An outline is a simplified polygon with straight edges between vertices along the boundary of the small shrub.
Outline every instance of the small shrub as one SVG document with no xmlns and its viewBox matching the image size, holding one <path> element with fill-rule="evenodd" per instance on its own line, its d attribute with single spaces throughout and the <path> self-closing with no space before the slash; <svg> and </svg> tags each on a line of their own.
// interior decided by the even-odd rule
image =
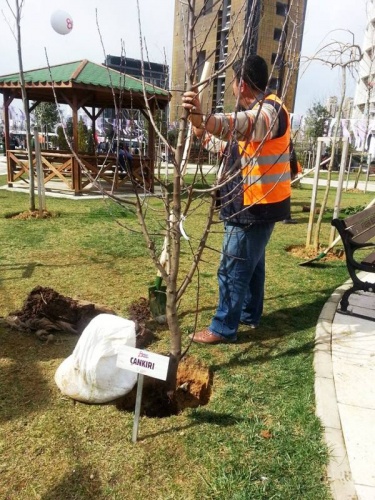
<svg viewBox="0 0 375 500">
<path fill-rule="evenodd" d="M 353 215 L 365 209 L 365 206 L 361 205 L 357 205 L 353 207 L 351 206 L 345 208 L 342 213 L 347 217 L 351 215 Z"/>
</svg>

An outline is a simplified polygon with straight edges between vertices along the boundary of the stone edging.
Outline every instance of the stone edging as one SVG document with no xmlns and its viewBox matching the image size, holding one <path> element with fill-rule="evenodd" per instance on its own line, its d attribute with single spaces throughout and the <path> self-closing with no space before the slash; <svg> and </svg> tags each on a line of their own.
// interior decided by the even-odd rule
<svg viewBox="0 0 375 500">
<path fill-rule="evenodd" d="M 336 289 L 323 307 L 317 323 L 315 338 L 314 357 L 315 385 L 316 414 L 321 421 L 324 429 L 324 436 L 329 452 L 329 462 L 327 468 L 327 473 L 332 495 L 335 500 L 352 500 L 357 499 L 356 489 L 353 481 L 345 444 L 337 402 L 337 398 L 332 363 L 332 326 L 339 302 L 344 292 L 353 284 L 349 279 L 345 284 Z"/>
</svg>

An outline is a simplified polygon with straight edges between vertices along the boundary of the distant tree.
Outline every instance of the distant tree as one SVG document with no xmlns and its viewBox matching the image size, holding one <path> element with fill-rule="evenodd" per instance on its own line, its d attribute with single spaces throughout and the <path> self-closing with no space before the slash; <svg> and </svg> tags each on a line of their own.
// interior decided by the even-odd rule
<svg viewBox="0 0 375 500">
<path fill-rule="evenodd" d="M 92 134 L 92 129 L 89 128 L 88 130 L 87 143 L 87 152 L 90 154 L 94 154 L 95 152 L 95 143 L 93 133 Z"/>
<path fill-rule="evenodd" d="M 309 141 L 312 146 L 315 147 L 318 137 L 323 137 L 326 133 L 327 121 L 332 117 L 326 107 L 321 104 L 320 102 L 314 103 L 312 107 L 308 109 L 307 114 L 305 120 L 305 136 Z"/>
<path fill-rule="evenodd" d="M 60 125 L 61 126 L 57 127 L 57 146 L 59 150 L 64 150 L 69 149 L 69 147 L 64 134 L 63 127 Z"/>
<path fill-rule="evenodd" d="M 86 125 L 81 117 L 78 123 L 78 151 L 84 153 L 93 152 L 93 142 L 91 130 Z M 63 127 L 59 126 L 57 129 L 57 141 L 59 149 L 69 149 L 69 145 L 67 141 L 65 136 Z M 72 117 L 68 117 L 66 121 L 65 126 L 65 132 L 68 139 L 72 144 L 73 138 L 73 122 Z"/>
<path fill-rule="evenodd" d="M 37 105 L 34 112 L 36 124 L 40 131 L 45 131 L 46 126 L 48 132 L 53 132 L 57 123 L 58 123 L 60 119 L 58 109 L 56 103 L 48 103 L 42 102 Z"/>
<path fill-rule="evenodd" d="M 83 152 L 88 152 L 88 138 L 89 134 L 88 132 L 88 128 L 81 117 L 79 120 L 78 125 L 78 151 Z"/>
<path fill-rule="evenodd" d="M 60 150 L 64 150 L 69 149 L 69 145 L 66 139 L 65 135 L 66 132 L 66 135 L 70 142 L 72 141 L 73 137 L 73 124 L 72 117 L 68 117 L 65 124 L 65 133 L 64 132 L 64 128 L 60 125 L 57 129 L 56 131 L 57 135 L 57 145 Z"/>
<path fill-rule="evenodd" d="M 70 118 L 67 118 L 65 127 L 66 129 L 66 133 L 70 141 L 74 140 L 73 139 L 73 121 L 72 117 L 68 117 Z"/>
</svg>

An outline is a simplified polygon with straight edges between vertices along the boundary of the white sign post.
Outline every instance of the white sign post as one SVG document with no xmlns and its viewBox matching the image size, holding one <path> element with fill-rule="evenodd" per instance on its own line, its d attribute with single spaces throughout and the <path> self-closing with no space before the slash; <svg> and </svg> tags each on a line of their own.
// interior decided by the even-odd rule
<svg viewBox="0 0 375 500">
<path fill-rule="evenodd" d="M 137 440 L 140 413 L 141 407 L 144 376 L 145 375 L 162 380 L 166 380 L 168 371 L 169 361 L 169 357 L 143 350 L 126 346 L 122 346 L 118 351 L 117 366 L 124 369 L 138 373 L 137 389 L 135 409 L 135 413 L 132 438 L 134 444 Z"/>
</svg>

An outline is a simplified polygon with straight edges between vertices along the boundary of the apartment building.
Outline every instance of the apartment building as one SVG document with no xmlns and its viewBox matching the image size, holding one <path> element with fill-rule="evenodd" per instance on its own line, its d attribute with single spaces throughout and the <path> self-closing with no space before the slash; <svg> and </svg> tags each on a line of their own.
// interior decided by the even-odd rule
<svg viewBox="0 0 375 500">
<path fill-rule="evenodd" d="M 146 82 L 167 90 L 169 81 L 169 69 L 167 65 L 148 61 L 147 60 L 143 62 L 143 69 L 142 66 L 142 60 L 126 57 L 107 55 L 104 64 L 109 67 L 118 71 L 125 73 L 138 79 L 141 79 L 143 75 Z"/>
<path fill-rule="evenodd" d="M 224 0 L 217 2 L 213 0 L 196 0 L 195 10 L 196 22 L 193 41 L 195 54 L 194 69 L 195 78 L 198 82 L 206 60 L 211 63 L 211 73 L 218 72 L 228 63 L 244 54 L 244 46 L 246 54 L 259 54 L 266 60 L 270 73 L 269 88 L 284 98 L 288 109 L 293 112 L 297 83 L 299 62 L 307 0 Z M 181 112 L 179 99 L 180 93 L 186 86 L 185 79 L 186 58 L 185 54 L 187 17 L 186 4 L 179 0 L 175 0 L 175 16 L 172 67 L 172 92 L 174 96 L 170 108 L 170 118 L 172 122 L 179 119 Z M 233 73 L 230 66 L 226 71 L 214 77 L 210 85 L 203 94 L 204 109 L 208 112 L 233 110 L 235 105 L 232 89 Z"/>
<path fill-rule="evenodd" d="M 353 118 L 364 119 L 371 121 L 375 119 L 375 0 L 368 0 L 367 5 L 367 23 L 362 47 L 363 57 L 359 64 L 359 76 L 357 82 L 354 100 Z"/>
</svg>

